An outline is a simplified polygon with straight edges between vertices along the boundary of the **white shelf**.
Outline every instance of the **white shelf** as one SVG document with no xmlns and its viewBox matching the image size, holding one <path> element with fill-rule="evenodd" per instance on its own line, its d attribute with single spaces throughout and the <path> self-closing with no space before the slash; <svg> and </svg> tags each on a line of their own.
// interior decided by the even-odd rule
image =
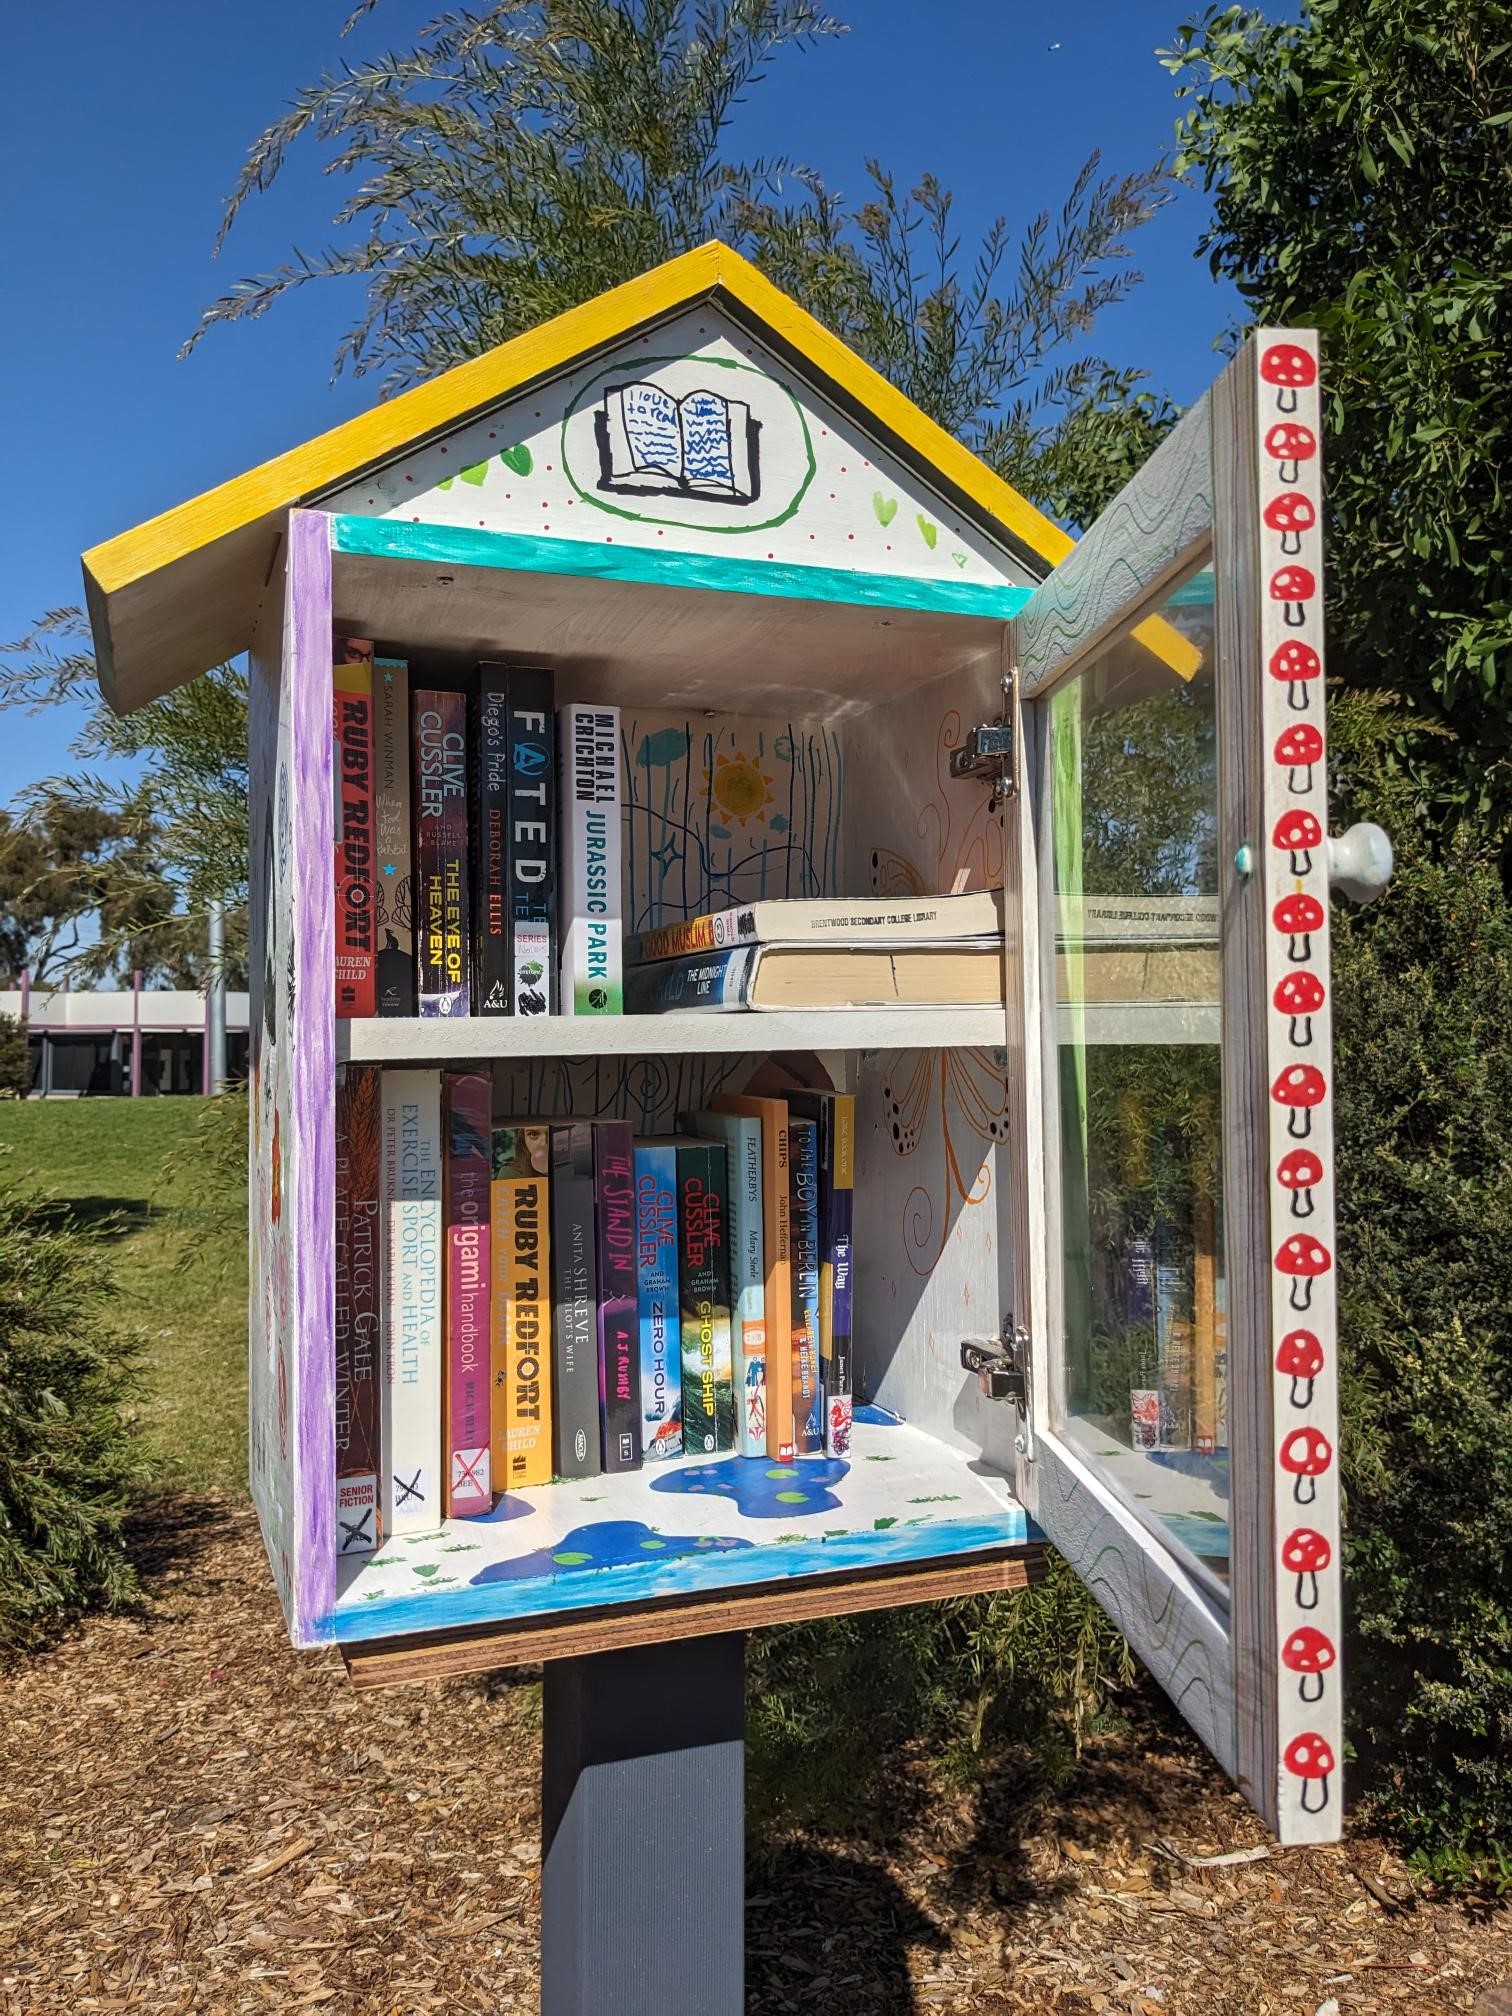
<svg viewBox="0 0 1512 2016">
<path fill-rule="evenodd" d="M 1000 1007 L 958 1009 L 843 1009 L 803 1011 L 665 1014 L 660 1016 L 421 1019 L 387 1018 L 336 1021 L 336 1058 L 356 1063 L 442 1062 L 471 1059 L 709 1054 L 768 1054 L 786 1051 L 886 1050 L 1002 1047 L 1006 1039 L 1005 1011 Z"/>
</svg>

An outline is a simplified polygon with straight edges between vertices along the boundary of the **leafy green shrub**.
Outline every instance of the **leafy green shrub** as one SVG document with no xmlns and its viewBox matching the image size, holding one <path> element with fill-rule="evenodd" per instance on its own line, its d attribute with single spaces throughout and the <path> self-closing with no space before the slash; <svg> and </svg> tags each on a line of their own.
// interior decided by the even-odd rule
<svg viewBox="0 0 1512 2016">
<path fill-rule="evenodd" d="M 38 1644 L 69 1612 L 86 1606 L 116 1606 L 131 1597 L 136 1582 L 123 1545 L 122 1522 L 129 1492 L 145 1478 L 130 1404 L 137 1386 L 137 1349 L 103 1324 L 101 1306 L 109 1288 L 98 1241 L 51 1209 L 0 1189 L 0 1649 Z"/>
<path fill-rule="evenodd" d="M 6 1015 L 0 1015 L 0 1098 L 24 1098 L 30 1088 L 30 1063 L 25 1022 Z"/>
</svg>

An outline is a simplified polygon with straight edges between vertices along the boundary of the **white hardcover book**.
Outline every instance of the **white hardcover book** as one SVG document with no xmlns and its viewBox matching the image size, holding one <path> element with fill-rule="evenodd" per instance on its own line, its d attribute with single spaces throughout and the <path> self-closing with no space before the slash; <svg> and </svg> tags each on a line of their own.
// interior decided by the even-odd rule
<svg viewBox="0 0 1512 2016">
<path fill-rule="evenodd" d="M 382 1530 L 385 1538 L 434 1530 L 443 1524 L 441 1460 L 442 1428 L 442 1176 L 441 1073 L 431 1070 L 385 1070 L 382 1075 L 382 1185 L 384 1240 L 385 1308 L 381 1454 Z"/>
<path fill-rule="evenodd" d="M 623 1011 L 623 911 L 619 708 L 574 703 L 560 710 L 558 726 L 561 838 L 559 912 L 562 936 L 560 1010 L 565 1015 L 620 1015 Z"/>
<path fill-rule="evenodd" d="M 728 1154 L 730 1214 L 730 1254 L 733 1331 L 737 1349 L 736 1376 L 736 1453 L 747 1456 L 767 1455 L 766 1357 L 766 1262 L 763 1217 L 761 1122 L 749 1116 L 701 1112 L 682 1117 L 690 1130 L 698 1135 L 724 1140 Z"/>
</svg>

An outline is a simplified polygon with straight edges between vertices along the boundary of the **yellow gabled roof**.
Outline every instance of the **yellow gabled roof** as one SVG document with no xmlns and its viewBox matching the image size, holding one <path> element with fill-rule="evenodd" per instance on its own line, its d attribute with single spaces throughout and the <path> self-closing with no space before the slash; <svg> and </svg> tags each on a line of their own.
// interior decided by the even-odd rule
<svg viewBox="0 0 1512 2016">
<path fill-rule="evenodd" d="M 90 550 L 82 559 L 101 687 L 113 708 L 125 713 L 247 648 L 287 510 L 318 501 L 352 480 L 700 300 L 713 297 L 809 370 L 824 390 L 1011 547 L 1053 565 L 1075 542 L 737 253 L 711 241 Z"/>
</svg>

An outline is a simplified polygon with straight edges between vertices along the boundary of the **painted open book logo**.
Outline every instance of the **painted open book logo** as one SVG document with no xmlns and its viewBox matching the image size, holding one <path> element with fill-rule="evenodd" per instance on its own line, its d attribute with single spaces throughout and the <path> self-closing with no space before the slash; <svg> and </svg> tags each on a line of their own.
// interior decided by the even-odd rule
<svg viewBox="0 0 1512 2016">
<path fill-rule="evenodd" d="M 666 495 L 717 500 L 745 506 L 760 496 L 759 442 L 761 426 L 747 403 L 698 387 L 677 398 L 656 384 L 643 380 L 607 386 L 594 419 L 599 458 L 599 490 L 630 496 Z"/>
</svg>

